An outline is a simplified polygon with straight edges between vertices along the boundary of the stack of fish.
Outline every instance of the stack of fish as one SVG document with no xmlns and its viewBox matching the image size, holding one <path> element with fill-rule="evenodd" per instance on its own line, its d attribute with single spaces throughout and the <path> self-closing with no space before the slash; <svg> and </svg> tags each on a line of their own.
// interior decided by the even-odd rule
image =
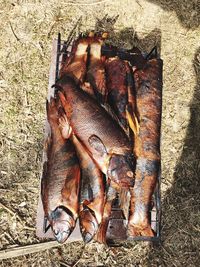
<svg viewBox="0 0 200 267">
<path fill-rule="evenodd" d="M 62 243 L 69 237 L 75 227 L 78 218 L 83 241 L 88 242 L 93 239 L 101 243 L 106 243 L 106 233 L 111 212 L 113 202 L 117 197 L 127 223 L 127 236 L 154 236 L 149 217 L 152 197 L 156 184 L 160 163 L 160 142 L 161 106 L 162 78 L 162 62 L 153 52 L 148 55 L 144 56 L 139 49 L 134 48 L 130 51 L 124 51 L 113 46 L 105 45 L 104 35 L 90 33 L 87 37 L 81 36 L 73 42 L 72 50 L 69 56 L 63 57 L 58 79 L 55 85 L 55 94 L 47 103 L 47 118 L 51 132 L 46 141 L 47 160 L 44 165 L 42 178 L 41 193 L 46 222 L 45 230 L 48 222 L 57 240 Z"/>
</svg>

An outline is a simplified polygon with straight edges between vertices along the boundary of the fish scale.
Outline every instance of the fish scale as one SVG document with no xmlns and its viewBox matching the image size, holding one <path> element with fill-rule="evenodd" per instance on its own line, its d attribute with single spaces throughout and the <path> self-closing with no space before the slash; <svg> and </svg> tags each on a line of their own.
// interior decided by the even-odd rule
<svg viewBox="0 0 200 267">
<path fill-rule="evenodd" d="M 60 85 L 65 93 L 66 100 L 68 103 L 67 105 L 71 107 L 72 112 L 68 116 L 71 125 L 75 133 L 79 139 L 89 146 L 88 141 L 89 137 L 92 135 L 102 136 L 101 137 L 108 151 L 112 151 L 120 154 L 124 154 L 126 152 L 131 151 L 130 144 L 129 140 L 120 126 L 116 124 L 116 120 L 115 122 L 110 115 L 106 112 L 104 108 L 99 105 L 93 98 L 79 88 L 77 88 L 73 81 L 69 77 L 65 77 L 65 79 L 58 81 L 58 85 Z M 110 138 L 112 135 L 112 139 Z"/>
</svg>

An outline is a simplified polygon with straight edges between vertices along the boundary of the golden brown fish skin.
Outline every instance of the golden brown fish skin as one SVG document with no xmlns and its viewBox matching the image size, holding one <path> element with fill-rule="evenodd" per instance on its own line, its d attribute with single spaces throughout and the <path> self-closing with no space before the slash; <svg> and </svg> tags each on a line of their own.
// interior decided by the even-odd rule
<svg viewBox="0 0 200 267">
<path fill-rule="evenodd" d="M 127 109 L 131 115 L 135 112 L 135 96 L 133 90 L 133 75 L 128 62 L 123 61 L 116 57 L 115 58 L 106 59 L 106 67 L 107 87 L 108 93 L 107 102 L 111 107 L 118 119 L 117 120 L 123 128 L 129 138 L 130 138 L 132 146 L 133 148 L 133 135 L 130 131 L 126 113 Z M 128 221 L 130 194 L 129 189 L 118 188 L 111 182 L 108 188 L 107 197 L 104 212 L 103 219 L 97 234 L 96 239 L 99 243 L 106 243 L 106 234 L 112 208 L 112 204 L 118 192 L 120 201 L 120 207 L 122 210 L 125 217 Z M 113 157 L 110 162 L 110 166 L 112 170 L 121 169 L 121 173 L 127 173 L 126 164 L 123 162 L 128 160 L 122 158 L 121 156 L 119 160 L 117 157 Z M 134 171 L 135 165 L 132 161 L 132 171 Z"/>
<path fill-rule="evenodd" d="M 107 59 L 105 64 L 106 68 L 107 85 L 108 95 L 107 99 L 108 103 L 111 107 L 118 118 L 119 121 L 124 130 L 131 140 L 134 141 L 133 134 L 130 130 L 130 127 L 127 116 L 128 111 L 132 119 L 136 114 L 136 107 L 135 92 L 134 87 L 133 72 L 128 62 L 120 59 L 117 57 Z M 133 145 L 134 147 L 134 142 Z"/>
<path fill-rule="evenodd" d="M 72 140 L 75 146 L 80 163 L 81 171 L 81 181 L 80 202 L 80 206 L 79 219 L 80 227 L 83 238 L 85 242 L 89 242 L 93 237 L 96 233 L 98 226 L 101 222 L 103 213 L 104 205 L 104 197 L 105 199 L 104 190 L 104 181 L 102 172 L 99 169 L 84 147 L 73 134 Z"/>
<path fill-rule="evenodd" d="M 140 126 L 138 136 L 136 136 L 135 146 L 136 160 L 136 179 L 134 189 L 130 191 L 132 194 L 129 224 L 129 235 L 134 236 L 138 235 L 147 236 L 154 236 L 154 233 L 151 227 L 149 219 L 149 213 L 152 197 L 156 184 L 160 166 L 160 136 L 161 116 L 162 72 L 162 60 L 158 59 L 153 59 L 148 61 L 142 70 L 135 71 L 134 74 L 136 89 L 137 112 L 138 112 Z"/>
<path fill-rule="evenodd" d="M 59 104 L 55 98 L 51 98 L 50 103 L 47 101 L 47 117 L 51 130 L 51 134 L 47 140 L 47 160 L 44 165 L 43 178 L 42 176 L 41 194 L 45 216 L 48 219 L 57 240 L 62 243 L 68 238 L 75 226 L 75 222 L 78 216 L 78 201 L 79 189 L 80 171 L 79 162 L 74 149 L 73 145 L 70 140 L 65 140 L 62 136 L 58 126 L 58 110 Z"/>
<path fill-rule="evenodd" d="M 128 169 L 127 173 L 121 173 L 118 168 L 118 172 L 112 172 L 110 169 L 111 174 L 110 178 L 122 187 L 129 187 L 134 185 L 134 174 L 132 173 L 132 166 L 130 166 L 130 160 L 125 160 L 132 156 L 132 151 L 131 144 L 128 139 L 128 138 L 122 129 L 102 107 L 89 95 L 81 90 L 70 77 L 66 76 L 63 79 L 59 80 L 56 86 L 60 90 L 59 94 L 62 104 L 74 133 L 81 142 L 84 145 L 103 173 L 107 174 L 109 168 L 110 160 L 114 155 L 118 155 L 115 160 L 120 160 L 120 155 Z"/>
<path fill-rule="evenodd" d="M 94 237 L 98 229 L 101 224 L 104 210 L 104 206 L 106 198 L 105 193 L 105 184 L 104 178 L 102 173 L 89 155 L 79 141 L 78 148 L 79 146 L 79 152 L 77 151 L 79 156 L 81 165 L 82 173 L 82 183 L 81 196 L 82 202 L 80 206 L 80 210 L 79 217 L 80 227 L 83 238 L 86 243 L 91 241 Z M 90 47 L 90 60 L 89 69 L 87 73 L 87 81 L 81 87 L 84 91 L 91 95 L 94 99 L 98 99 L 100 103 L 105 101 L 104 95 L 106 94 L 105 81 L 105 77 L 102 72 L 103 66 L 103 61 L 101 61 L 101 45 L 96 37 L 94 40 L 94 46 L 93 43 Z M 96 55 L 96 49 L 98 50 L 99 54 Z M 84 197 L 84 193 L 86 190 L 86 197 Z M 94 195 L 93 191 L 97 191 Z M 102 86 L 105 89 L 101 90 Z M 100 81 L 103 79 L 103 82 Z"/>
<path fill-rule="evenodd" d="M 89 138 L 94 135 L 98 136 L 101 135 L 107 150 L 117 154 L 123 154 L 130 151 L 130 144 L 128 139 L 123 130 L 116 123 L 108 113 L 100 106 L 98 102 L 86 93 L 81 90 L 74 82 L 69 76 L 65 76 L 62 80 L 58 81 L 57 85 L 64 94 L 65 98 L 64 103 L 62 102 L 64 108 L 70 124 L 75 134 L 86 146 L 86 147 L 90 147 Z M 111 134 L 112 136 L 112 140 L 110 140 Z"/>
<path fill-rule="evenodd" d="M 101 48 L 103 41 L 100 37 L 96 37 L 91 41 L 90 46 L 90 50 L 89 63 L 86 80 L 87 78 L 87 80 L 91 85 L 95 93 L 97 99 L 100 103 L 104 103 L 106 100 L 107 95 L 106 80 L 105 68 L 103 59 L 101 56 Z"/>
<path fill-rule="evenodd" d="M 86 64 L 88 56 L 88 52 L 87 51 L 89 43 L 91 38 L 87 37 L 88 38 L 83 38 L 79 37 L 76 41 L 74 41 L 72 49 L 72 53 L 70 55 L 66 60 L 67 61 L 62 62 L 60 71 L 59 76 L 60 78 L 64 75 L 66 74 L 71 76 L 75 79 L 77 83 L 82 84 L 85 78 L 86 72 Z"/>
</svg>

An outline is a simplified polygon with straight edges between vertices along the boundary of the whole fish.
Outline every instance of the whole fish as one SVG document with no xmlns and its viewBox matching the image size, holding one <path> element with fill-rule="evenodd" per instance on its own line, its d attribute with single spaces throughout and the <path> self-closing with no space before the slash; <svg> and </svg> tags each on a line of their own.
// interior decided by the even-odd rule
<svg viewBox="0 0 200 267">
<path fill-rule="evenodd" d="M 86 243 L 90 241 L 94 236 L 102 219 L 104 203 L 104 181 L 102 172 L 99 169 L 96 164 L 74 134 L 72 136 L 72 140 L 77 152 L 78 157 L 80 162 L 81 172 L 80 204 L 79 215 L 79 221 L 81 233 L 83 238 Z M 80 54 L 78 50 L 80 45 L 80 40 L 74 43 L 72 50 L 71 60 L 70 67 L 66 67 L 61 69 L 62 70 L 61 77 L 65 74 L 76 77 L 78 79 L 82 89 L 91 95 L 95 98 L 94 90 L 90 84 L 85 82 L 83 84 L 83 77 L 85 76 L 86 66 L 86 62 L 75 55 L 78 53 Z M 70 128 L 67 119 L 65 115 L 61 119 L 60 124 L 62 128 L 62 132 L 65 138 L 69 138 L 70 134 Z M 95 40 L 93 35 L 90 33 L 88 37 L 84 40 L 88 44 Z M 77 73 L 76 68 L 73 68 L 73 66 L 79 66 L 82 71 L 81 78 Z M 85 58 L 86 51 L 82 45 L 83 58 Z M 81 44 L 84 42 L 81 40 Z M 68 63 L 71 58 L 68 59 Z"/>
<path fill-rule="evenodd" d="M 133 87 L 134 87 L 133 78 L 132 72 L 128 63 L 128 62 L 122 60 L 117 57 L 107 59 L 105 64 L 106 72 L 107 84 L 106 82 L 108 92 L 107 103 L 111 106 L 113 113 L 118 117 L 117 121 L 123 128 L 130 140 L 133 148 L 134 141 L 133 138 L 133 133 L 130 132 L 129 125 L 129 121 L 131 117 L 131 126 L 133 126 L 135 122 L 133 119 L 135 115 L 135 97 Z M 96 240 L 101 243 L 106 243 L 106 234 L 108 225 L 110 218 L 112 208 L 112 204 L 118 194 L 119 200 L 119 207 L 122 211 L 124 216 L 128 221 L 129 210 L 130 196 L 130 191 L 122 188 L 115 188 L 115 185 L 111 182 L 108 186 L 106 203 L 105 204 L 103 219 L 97 234 Z M 132 166 L 135 167 L 135 163 L 134 160 Z"/>
<path fill-rule="evenodd" d="M 98 227 L 102 220 L 104 205 L 105 192 L 104 187 L 104 180 L 103 175 L 93 160 L 89 155 L 86 150 L 83 146 L 73 134 L 72 140 L 75 146 L 80 163 L 81 171 L 81 177 L 80 200 L 80 205 L 79 216 L 80 228 L 83 238 L 86 243 L 90 241 L 93 238 L 97 231 Z"/>
<path fill-rule="evenodd" d="M 112 117 L 107 113 L 105 109 L 98 104 L 90 95 L 80 89 L 76 84 L 72 78 L 68 76 L 65 76 L 57 82 L 56 87 L 59 91 L 59 95 L 70 125 L 74 133 L 81 142 L 86 148 L 101 170 L 105 174 L 115 183 L 122 187 L 129 187 L 134 185 L 134 174 L 132 170 L 132 157 L 133 157 L 131 145 L 126 135 L 120 126 L 116 124 Z"/>
<path fill-rule="evenodd" d="M 93 98 L 97 100 L 99 104 L 107 104 L 105 103 L 107 92 L 105 77 L 105 73 L 104 62 L 101 56 L 101 46 L 102 42 L 100 39 L 94 38 L 94 41 L 90 45 L 90 53 L 88 70 L 87 75 L 87 82 L 84 83 L 84 88 L 82 85 L 82 89 L 86 92 L 90 94 Z M 112 203 L 116 196 L 116 191 L 109 181 L 109 177 L 107 180 L 107 192 L 105 192 L 105 186 L 100 188 L 101 191 L 103 187 L 104 197 L 101 194 L 101 207 L 103 208 L 101 214 L 101 220 L 99 220 L 100 224 L 98 226 L 97 232 L 94 238 L 97 242 L 106 244 L 106 234 L 110 215 L 112 207 Z M 84 222 L 90 221 L 90 225 L 94 224 L 94 219 L 92 218 L 89 220 L 85 220 L 87 214 L 86 212 L 81 216 L 80 221 L 82 220 L 82 224 L 87 224 Z M 111 112 L 110 108 L 108 112 Z"/>
<path fill-rule="evenodd" d="M 131 192 L 131 203 L 129 223 L 129 235 L 134 236 L 138 235 L 147 236 L 154 236 L 154 232 L 151 228 L 149 217 L 149 213 L 151 204 L 152 197 L 156 184 L 160 166 L 160 137 L 161 115 L 162 79 L 162 60 L 158 59 L 150 59 L 141 70 L 136 70 L 134 74 L 136 93 L 136 101 L 139 124 L 139 130 L 135 140 L 136 170 L 136 176 L 135 185 Z"/>
<path fill-rule="evenodd" d="M 59 118 L 58 109 L 61 108 L 58 98 L 51 98 L 50 102 L 47 102 L 47 117 L 51 130 L 51 134 L 48 136 L 46 145 L 47 149 L 47 160 L 44 165 L 41 187 L 41 194 L 45 217 L 49 222 L 57 241 L 63 243 L 69 236 L 73 230 L 78 216 L 78 208 L 79 204 L 78 199 L 79 194 L 80 172 L 79 162 L 73 145 L 71 141 L 64 139 L 58 126 L 59 124 Z"/>
</svg>

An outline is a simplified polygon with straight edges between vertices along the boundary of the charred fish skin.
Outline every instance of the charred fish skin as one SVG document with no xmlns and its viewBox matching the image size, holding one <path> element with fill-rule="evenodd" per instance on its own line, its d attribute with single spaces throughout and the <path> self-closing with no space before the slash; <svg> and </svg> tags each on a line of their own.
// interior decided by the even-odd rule
<svg viewBox="0 0 200 267">
<path fill-rule="evenodd" d="M 47 148 L 47 161 L 45 164 L 42 179 L 41 190 L 41 194 L 45 216 L 48 220 L 58 242 L 63 243 L 68 238 L 75 226 L 75 223 L 78 216 L 78 201 L 79 187 L 80 171 L 79 162 L 74 149 L 73 145 L 70 140 L 65 140 L 62 136 L 58 124 L 58 99 L 51 98 L 50 102 L 47 102 L 47 117 L 51 131 L 51 135 L 48 137 L 46 146 Z"/>
<path fill-rule="evenodd" d="M 131 145 L 133 148 L 134 142 L 133 135 L 130 130 L 127 115 L 127 111 L 132 115 L 135 111 L 135 98 L 133 92 L 133 87 L 134 85 L 132 72 L 128 62 L 122 60 L 117 57 L 113 57 L 106 60 L 105 64 L 106 72 L 106 83 L 108 92 L 107 99 L 107 103 L 112 109 L 114 113 L 117 117 L 117 121 L 122 127 L 131 141 Z M 108 198 L 105 205 L 107 211 L 104 216 L 103 222 L 98 233 L 98 242 L 106 242 L 106 232 L 112 207 L 112 202 L 115 199 L 116 195 L 112 195 L 110 191 L 111 190 L 115 190 L 119 195 L 120 202 L 119 206 L 123 213 L 124 217 L 128 220 L 129 211 L 130 195 L 130 188 L 115 188 L 113 183 L 111 183 L 110 186 L 111 187 L 107 194 L 111 194 Z M 117 174 L 117 169 L 121 169 L 121 173 L 132 176 L 135 170 L 135 158 L 131 157 L 127 158 L 126 156 L 118 158 L 117 156 L 113 156 L 110 162 L 108 172 L 108 177 Z M 129 163 L 129 168 L 127 168 L 127 163 Z M 113 200 L 111 201 L 111 195 Z"/>
<path fill-rule="evenodd" d="M 96 233 L 98 228 L 98 226 L 101 222 L 103 213 L 104 203 L 104 181 L 102 172 L 99 169 L 84 147 L 78 140 L 74 135 L 72 139 L 75 146 L 80 163 L 81 169 L 81 177 L 80 200 L 80 207 L 79 218 L 80 228 L 83 239 L 86 243 L 90 242 Z"/>
<path fill-rule="evenodd" d="M 145 57 L 143 55 L 139 48 L 135 47 L 134 47 L 128 52 L 130 52 L 131 58 L 131 65 L 132 65 L 134 70 L 136 70 L 143 69 L 143 68 L 147 61 Z"/>
<path fill-rule="evenodd" d="M 113 58 L 111 58 L 107 59 L 105 64 L 106 70 L 107 83 L 108 93 L 108 102 L 117 116 L 123 127 L 126 131 L 128 127 L 126 116 L 126 109 L 128 102 L 128 95 L 126 79 L 126 73 L 127 75 L 126 66 L 126 62 L 122 60 L 117 57 Z"/>
<path fill-rule="evenodd" d="M 138 139 L 138 143 L 136 147 L 136 155 L 149 159 L 156 159 L 160 160 L 160 131 L 161 119 L 162 97 L 162 60 L 158 59 L 152 59 L 146 64 L 143 70 L 139 71 L 134 74 L 136 86 L 137 102 L 137 111 L 139 119 L 140 129 Z"/>
<path fill-rule="evenodd" d="M 126 133 L 129 138 L 133 142 L 132 146 L 134 146 L 134 141 L 133 134 L 130 129 L 132 129 L 135 133 L 137 129 L 136 120 L 136 112 L 134 82 L 133 77 L 133 73 L 128 62 L 122 60 L 116 57 L 115 58 L 111 58 L 106 61 L 106 67 L 108 95 L 108 103 L 111 107 L 118 118 L 120 124 Z M 129 123 L 131 119 L 131 124 Z"/>
<path fill-rule="evenodd" d="M 160 167 L 160 130 L 161 122 L 162 90 L 162 60 L 158 59 L 151 59 L 146 64 L 142 70 L 135 71 L 134 75 L 136 88 L 137 109 L 139 118 L 139 132 L 135 143 L 136 163 L 136 177 L 134 189 L 131 190 L 132 197 L 131 198 L 131 209 L 129 221 L 129 235 L 134 236 L 138 235 L 147 236 L 155 236 L 150 224 L 149 215 L 150 205 L 153 193 L 155 188 Z"/>
<path fill-rule="evenodd" d="M 107 175 L 107 171 L 110 159 L 113 155 L 118 155 L 123 157 L 131 155 L 132 153 L 131 143 L 121 127 L 117 125 L 115 120 L 106 112 L 104 108 L 99 105 L 91 96 L 81 90 L 70 77 L 66 76 L 61 80 L 60 80 L 56 86 L 59 90 L 59 94 L 62 104 L 74 133 L 81 142 L 87 149 L 91 156 L 95 161 L 103 173 Z M 118 172 L 119 185 L 129 187 L 134 185 L 134 178 L 129 175 L 125 175 L 119 171 Z M 126 162 L 128 171 L 132 172 L 132 168 Z M 116 175 L 112 177 L 115 179 Z"/>
</svg>

